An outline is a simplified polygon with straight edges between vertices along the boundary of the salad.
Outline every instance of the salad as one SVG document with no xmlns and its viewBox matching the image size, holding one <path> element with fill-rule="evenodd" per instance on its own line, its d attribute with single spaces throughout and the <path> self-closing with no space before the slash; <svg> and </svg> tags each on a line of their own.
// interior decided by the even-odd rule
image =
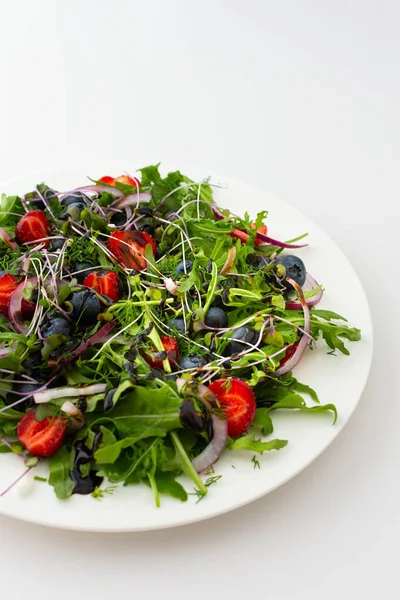
<svg viewBox="0 0 400 600">
<path fill-rule="evenodd" d="M 177 171 L 161 176 L 158 165 L 140 169 L 137 176 L 103 177 L 77 189 L 60 192 L 42 183 L 22 197 L 2 195 L 0 210 L 0 453 L 11 452 L 21 463 L 21 478 L 41 461 L 48 460 L 49 482 L 60 500 L 75 494 L 90 494 L 98 498 L 120 485 L 147 484 L 152 489 L 157 507 L 163 493 L 185 502 L 189 496 L 179 476 L 184 475 L 192 480 L 191 492 L 201 499 L 220 476 L 214 476 L 214 466 L 222 453 L 246 450 L 256 465 L 256 454 L 284 448 L 289 441 L 273 438 L 273 412 L 282 408 L 316 413 L 330 411 L 335 422 L 337 414 L 334 404 L 321 404 L 315 391 L 295 378 L 292 372 L 305 354 L 311 355 L 318 339 L 332 352 L 349 353 L 344 342 L 360 340 L 360 330 L 347 326 L 345 319 L 334 312 L 317 308 L 323 292 L 299 256 L 304 236 L 284 243 L 269 236 L 266 211 L 241 217 L 217 206 L 213 198 L 213 187 L 222 187 L 207 180 L 195 182 Z M 16 481 L 0 494 L 8 492 Z"/>
</svg>

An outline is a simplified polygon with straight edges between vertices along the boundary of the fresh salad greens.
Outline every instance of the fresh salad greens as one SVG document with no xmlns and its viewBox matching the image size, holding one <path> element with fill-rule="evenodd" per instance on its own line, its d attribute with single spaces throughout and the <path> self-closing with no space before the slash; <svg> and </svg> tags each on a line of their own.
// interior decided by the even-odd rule
<svg viewBox="0 0 400 600">
<path fill-rule="evenodd" d="M 271 439 L 275 409 L 316 412 L 330 411 L 335 422 L 337 412 L 333 404 L 321 405 L 315 391 L 295 378 L 292 372 L 305 353 L 311 355 L 317 341 L 323 339 L 328 351 L 349 354 L 346 342 L 360 340 L 360 330 L 348 327 L 344 317 L 317 307 L 323 292 L 296 252 L 303 245 L 278 241 L 267 234 L 267 211 L 240 217 L 218 207 L 213 199 L 213 185 L 208 179 L 197 183 L 177 171 L 162 176 L 157 164 L 139 170 L 138 176 L 103 177 L 77 189 L 59 192 L 42 183 L 23 197 L 2 195 L 0 209 L 0 453 L 13 452 L 22 469 L 33 469 L 39 460 L 49 459 L 49 483 L 61 500 L 75 493 L 91 494 L 98 499 L 114 492 L 116 486 L 144 483 L 152 489 L 157 507 L 164 493 L 184 502 L 189 497 L 179 478 L 183 473 L 193 481 L 191 492 L 201 499 L 221 476 L 213 476 L 213 465 L 224 451 L 250 450 L 249 459 L 259 466 L 254 454 L 286 447 L 287 440 Z"/>
</svg>

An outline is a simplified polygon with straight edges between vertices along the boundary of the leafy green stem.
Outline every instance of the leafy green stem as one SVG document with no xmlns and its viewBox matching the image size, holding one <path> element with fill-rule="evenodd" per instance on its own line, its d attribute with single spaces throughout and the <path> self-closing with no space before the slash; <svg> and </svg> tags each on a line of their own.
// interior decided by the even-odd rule
<svg viewBox="0 0 400 600">
<path fill-rule="evenodd" d="M 170 435 L 176 450 L 177 450 L 183 461 L 185 466 L 185 472 L 192 480 L 197 486 L 200 491 L 205 495 L 208 491 L 197 472 L 193 466 L 179 438 L 178 434 L 173 430 Z"/>
</svg>

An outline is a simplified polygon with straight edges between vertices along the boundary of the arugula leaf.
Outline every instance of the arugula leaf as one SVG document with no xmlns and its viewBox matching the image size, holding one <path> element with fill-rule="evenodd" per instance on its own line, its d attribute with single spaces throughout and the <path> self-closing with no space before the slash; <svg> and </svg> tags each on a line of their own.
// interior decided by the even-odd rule
<svg viewBox="0 0 400 600">
<path fill-rule="evenodd" d="M 49 466 L 50 472 L 49 483 L 54 489 L 56 494 L 59 499 L 66 499 L 71 496 L 75 485 L 70 476 L 70 470 L 72 469 L 74 457 L 74 448 L 70 449 L 66 446 L 62 446 L 56 454 L 50 458 Z"/>
<path fill-rule="evenodd" d="M 269 414 L 269 409 L 261 407 L 257 409 L 255 418 L 253 422 L 253 426 L 260 428 L 261 432 L 264 436 L 270 435 L 273 431 L 273 425 L 272 420 Z"/>
<path fill-rule="evenodd" d="M 324 310 L 313 308 L 312 309 L 312 315 L 314 315 L 322 318 L 328 321 L 335 320 L 340 320 L 346 322 L 347 322 L 347 319 L 330 310 Z"/>
<path fill-rule="evenodd" d="M 302 411 L 320 413 L 329 411 L 333 412 L 334 417 L 333 424 L 335 424 L 337 419 L 337 410 L 334 404 L 319 405 L 310 407 L 307 406 L 305 400 L 300 395 L 296 394 L 291 394 L 272 405 L 269 410 L 286 409 L 297 409 Z"/>
<path fill-rule="evenodd" d="M 93 427 L 97 424 L 102 424 L 108 421 L 113 423 L 117 431 L 123 436 L 130 438 L 140 438 L 157 436 L 162 437 L 171 430 L 181 428 L 179 412 L 182 400 L 170 385 L 161 382 L 157 383 L 151 382 L 154 387 L 146 387 L 139 385 L 135 385 L 134 390 L 124 395 L 124 401 L 119 403 L 102 417 L 95 413 L 91 413 L 86 416 L 86 421 Z"/>
<path fill-rule="evenodd" d="M 154 474 L 154 479 L 159 493 L 165 494 L 178 499 L 183 502 L 187 501 L 188 495 L 184 488 L 180 483 L 176 481 L 176 475 L 171 472 L 164 472 L 157 470 Z M 150 482 L 145 482 L 149 485 L 150 485 Z"/>
<path fill-rule="evenodd" d="M 2 193 L 0 203 L 0 224 L 9 234 L 13 235 L 15 225 L 24 213 L 20 196 L 8 196 Z"/>
<path fill-rule="evenodd" d="M 265 451 L 275 450 L 279 450 L 284 447 L 288 444 L 287 440 L 274 439 L 269 441 L 263 441 L 260 439 L 256 438 L 254 434 L 249 434 L 238 438 L 230 442 L 228 446 L 230 450 L 250 450 L 261 454 Z"/>
</svg>

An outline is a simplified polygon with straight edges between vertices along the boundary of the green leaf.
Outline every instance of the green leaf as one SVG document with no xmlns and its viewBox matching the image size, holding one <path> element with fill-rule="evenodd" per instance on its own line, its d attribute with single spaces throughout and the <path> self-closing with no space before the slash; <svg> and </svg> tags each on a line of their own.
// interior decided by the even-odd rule
<svg viewBox="0 0 400 600">
<path fill-rule="evenodd" d="M 176 475 L 171 472 L 164 472 L 157 470 L 155 473 L 154 478 L 159 492 L 170 496 L 174 498 L 178 499 L 183 502 L 187 501 L 188 495 L 183 486 L 175 480 Z"/>
<path fill-rule="evenodd" d="M 164 437 L 168 431 L 181 427 L 179 412 L 182 401 L 181 397 L 168 384 L 160 382 L 160 387 L 147 387 L 136 385 L 133 391 L 125 395 L 123 402 L 119 403 L 102 417 L 94 413 L 86 414 L 86 420 L 92 427 L 97 423 L 104 424 L 108 421 L 112 422 L 120 434 L 129 438 L 142 438 L 156 436 Z"/>
<path fill-rule="evenodd" d="M 276 330 L 271 333 L 267 332 L 265 336 L 265 341 L 266 343 L 276 347 L 281 348 L 284 346 L 284 341 L 283 336 Z"/>
<path fill-rule="evenodd" d="M 262 441 L 261 439 L 257 439 L 254 434 L 250 434 L 236 439 L 230 444 L 229 449 L 232 450 L 249 450 L 263 454 L 264 451 L 279 450 L 287 445 L 288 441 L 286 440 L 275 439 L 268 441 Z"/>
<path fill-rule="evenodd" d="M 66 499 L 71 496 L 75 485 L 70 476 L 70 471 L 73 465 L 74 453 L 74 449 L 69 450 L 66 446 L 62 446 L 58 452 L 54 456 L 50 458 L 49 466 L 50 470 L 49 484 L 53 486 L 56 494 L 59 499 Z"/>
<path fill-rule="evenodd" d="M 285 309 L 286 303 L 285 298 L 282 296 L 284 295 L 275 295 L 271 297 L 271 304 L 277 308 L 283 310 Z"/>
<path fill-rule="evenodd" d="M 289 395 L 273 405 L 269 410 L 286 409 L 296 409 L 308 412 L 313 412 L 318 413 L 330 411 L 333 412 L 334 417 L 333 424 L 335 424 L 337 419 L 337 410 L 334 404 L 319 405 L 310 407 L 309 408 L 306 404 L 305 400 L 300 395 L 296 394 L 291 394 Z"/>
<path fill-rule="evenodd" d="M 253 426 L 260 428 L 262 434 L 265 436 L 272 434 L 273 430 L 273 425 L 272 420 L 269 414 L 269 408 L 258 408 L 256 412 L 256 416 L 253 422 Z"/>
<path fill-rule="evenodd" d="M 327 310 L 323 310 L 312 308 L 312 315 L 314 315 L 322 318 L 328 321 L 335 320 L 340 320 L 346 322 L 347 322 L 347 319 L 332 311 Z"/>
</svg>

